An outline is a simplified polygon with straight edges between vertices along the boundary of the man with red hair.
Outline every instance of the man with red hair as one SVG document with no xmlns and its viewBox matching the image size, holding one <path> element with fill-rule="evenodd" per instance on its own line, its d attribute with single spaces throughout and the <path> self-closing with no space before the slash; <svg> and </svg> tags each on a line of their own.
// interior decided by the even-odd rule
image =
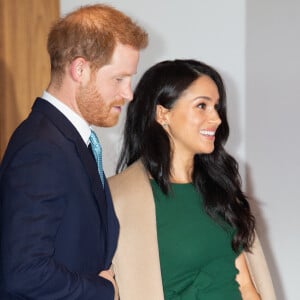
<svg viewBox="0 0 300 300">
<path fill-rule="evenodd" d="M 0 296 L 1 300 L 12 299 L 82 299 L 86 300 L 117 299 L 118 295 L 113 272 L 110 268 L 112 259 L 117 243 L 119 226 L 113 207 L 110 193 L 105 176 L 100 178 L 93 154 L 88 148 L 92 132 L 91 125 L 110 127 L 116 124 L 123 105 L 132 99 L 131 78 L 136 72 L 140 50 L 146 47 L 148 40 L 146 32 L 127 16 L 112 7 L 99 4 L 80 8 L 57 21 L 51 29 L 48 38 L 48 49 L 51 65 L 51 79 L 48 87 L 41 97 L 37 98 L 28 117 L 16 130 L 10 140 L 0 168 L 1 232 L 0 265 Z"/>
</svg>

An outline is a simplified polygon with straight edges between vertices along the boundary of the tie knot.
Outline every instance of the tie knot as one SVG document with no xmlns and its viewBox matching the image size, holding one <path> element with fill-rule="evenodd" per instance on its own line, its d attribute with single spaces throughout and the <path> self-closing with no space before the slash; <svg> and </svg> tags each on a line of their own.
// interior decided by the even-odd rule
<svg viewBox="0 0 300 300">
<path fill-rule="evenodd" d="M 94 147 L 101 148 L 101 146 L 98 138 L 96 134 L 92 129 L 91 131 L 90 138 L 89 138 L 92 148 Z"/>
</svg>

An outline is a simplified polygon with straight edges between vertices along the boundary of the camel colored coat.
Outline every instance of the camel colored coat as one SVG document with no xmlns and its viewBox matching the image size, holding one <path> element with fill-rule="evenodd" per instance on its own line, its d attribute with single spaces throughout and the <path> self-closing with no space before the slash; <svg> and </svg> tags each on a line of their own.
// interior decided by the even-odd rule
<svg viewBox="0 0 300 300">
<path fill-rule="evenodd" d="M 164 300 L 159 258 L 159 254 L 156 227 L 155 205 L 151 187 L 148 177 L 141 162 L 137 161 L 124 171 L 108 179 L 116 212 L 118 218 L 120 223 L 120 235 L 117 250 L 113 261 L 113 265 L 119 290 L 121 300 Z M 246 253 L 247 262 L 253 280 L 257 289 L 261 296 L 262 300 L 276 300 L 272 282 L 261 246 L 257 236 L 251 253 Z"/>
</svg>

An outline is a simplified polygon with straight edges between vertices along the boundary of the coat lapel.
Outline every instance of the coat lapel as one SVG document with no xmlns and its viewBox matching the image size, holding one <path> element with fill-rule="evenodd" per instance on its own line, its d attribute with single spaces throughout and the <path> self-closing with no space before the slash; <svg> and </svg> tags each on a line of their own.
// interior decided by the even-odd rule
<svg viewBox="0 0 300 300">
<path fill-rule="evenodd" d="M 117 250 L 113 262 L 116 278 L 120 292 L 120 298 L 123 300 L 164 300 L 160 268 L 156 226 L 155 207 L 152 194 L 152 190 L 147 176 L 141 163 L 135 163 L 122 173 L 109 179 L 109 183 L 113 200 L 120 225 L 120 235 Z"/>
</svg>

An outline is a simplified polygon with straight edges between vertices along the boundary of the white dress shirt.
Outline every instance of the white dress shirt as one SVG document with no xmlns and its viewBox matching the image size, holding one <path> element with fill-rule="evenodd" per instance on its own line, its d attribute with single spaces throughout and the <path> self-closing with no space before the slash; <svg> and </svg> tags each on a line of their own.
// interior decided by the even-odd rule
<svg viewBox="0 0 300 300">
<path fill-rule="evenodd" d="M 80 116 L 70 108 L 61 101 L 56 98 L 46 91 L 44 91 L 41 97 L 42 98 L 50 103 L 54 106 L 72 123 L 79 133 L 83 140 L 86 144 L 88 146 L 90 142 L 89 143 L 89 138 L 91 133 L 91 129 L 88 123 Z"/>
</svg>

